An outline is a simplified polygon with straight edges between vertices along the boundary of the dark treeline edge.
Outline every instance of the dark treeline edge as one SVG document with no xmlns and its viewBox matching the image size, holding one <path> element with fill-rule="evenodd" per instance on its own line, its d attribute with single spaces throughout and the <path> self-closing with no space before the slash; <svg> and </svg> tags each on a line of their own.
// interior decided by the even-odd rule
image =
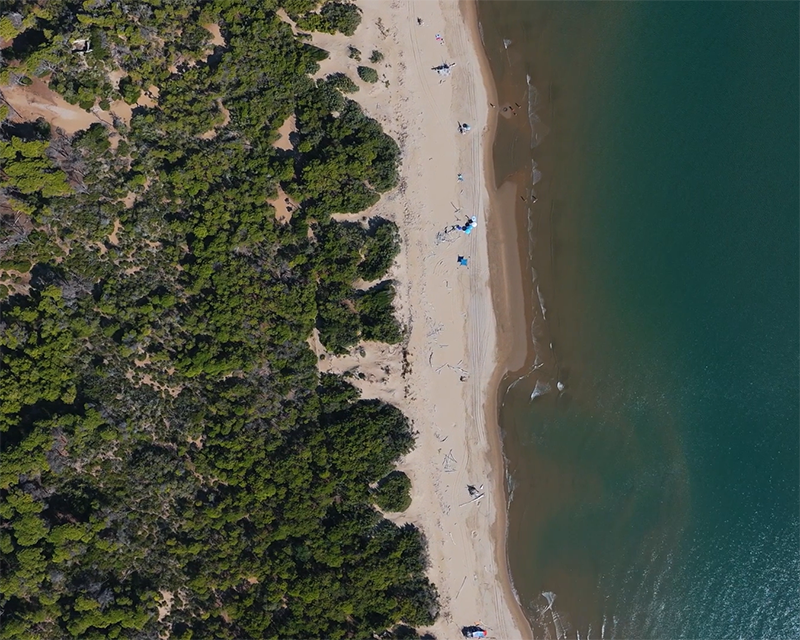
<svg viewBox="0 0 800 640">
<path fill-rule="evenodd" d="M 417 638 L 414 626 L 431 624 L 437 614 L 437 589 L 427 580 L 425 540 L 413 525 L 397 526 L 383 518 L 371 503 L 407 507 L 408 481 L 391 474 L 395 462 L 413 447 L 414 434 L 406 417 L 392 405 L 362 398 L 344 378 L 319 373 L 308 340 L 315 327 L 329 352 L 344 353 L 363 339 L 399 342 L 404 335 L 392 312 L 393 284 L 384 278 L 399 248 L 396 226 L 377 218 L 365 225 L 334 222 L 330 213 L 364 211 L 398 182 L 399 147 L 344 94 L 358 89 L 345 75 L 312 80 L 326 54 L 275 14 L 282 7 L 300 28 L 352 34 L 362 18 L 355 4 L 306 0 L 263 0 L 88 2 L 11 0 L 1 18 L 0 82 L 29 85 L 38 78 L 79 107 L 107 109 L 115 99 L 135 105 L 129 125 L 118 119 L 69 136 L 44 121 L 19 122 L 7 106 L 0 107 L 0 514 L 0 638 Z M 280 225 L 270 204 L 280 188 L 298 203 L 288 223 Z M 291 150 L 273 147 L 281 123 L 296 116 Z M 211 47 L 210 24 L 218 24 L 225 44 Z M 354 289 L 359 278 L 371 288 Z"/>
</svg>

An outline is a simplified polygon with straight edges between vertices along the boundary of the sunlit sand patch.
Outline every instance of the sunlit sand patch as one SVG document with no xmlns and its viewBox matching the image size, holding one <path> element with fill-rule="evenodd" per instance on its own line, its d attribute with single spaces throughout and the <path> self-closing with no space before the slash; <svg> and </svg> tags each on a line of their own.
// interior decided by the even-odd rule
<svg viewBox="0 0 800 640">
<path fill-rule="evenodd" d="M 157 607 L 158 611 L 158 620 L 160 621 L 167 617 L 171 610 L 174 597 L 172 592 L 164 590 L 160 590 L 160 593 L 163 599 L 163 603 Z"/>
<path fill-rule="evenodd" d="M 143 92 L 137 101 L 137 105 L 143 107 L 152 108 L 157 106 L 157 102 L 159 95 L 159 88 L 154 85 L 151 85 L 146 92 Z"/>
<path fill-rule="evenodd" d="M 136 194 L 133 192 L 129 192 L 123 200 L 123 204 L 126 209 L 132 208 L 135 202 L 136 198 Z"/>
<path fill-rule="evenodd" d="M 102 122 L 101 118 L 95 113 L 85 111 L 77 105 L 72 105 L 62 98 L 59 94 L 52 90 L 40 79 L 33 79 L 32 84 L 27 86 L 16 85 L 2 88 L 3 96 L 18 118 L 24 121 L 34 121 L 42 117 L 53 126 L 59 128 L 69 135 L 88 128 L 96 122 Z"/>
<path fill-rule="evenodd" d="M 123 228 L 119 219 L 115 219 L 113 228 L 111 232 L 108 236 L 108 242 L 115 246 L 119 246 L 119 231 Z"/>
<path fill-rule="evenodd" d="M 0 284 L 8 288 L 10 295 L 18 294 L 25 295 L 29 295 L 31 275 L 30 271 L 24 273 L 14 270 L 3 270 L 0 280 Z"/>
<path fill-rule="evenodd" d="M 280 20 L 286 23 L 291 27 L 293 34 L 297 35 L 297 29 L 295 24 L 288 15 L 284 9 L 280 9 L 276 11 L 276 14 Z"/>
<path fill-rule="evenodd" d="M 294 114 L 287 118 L 278 131 L 280 138 L 272 145 L 277 148 L 288 151 L 294 149 L 290 141 L 290 134 L 296 131 L 296 119 Z"/>
<path fill-rule="evenodd" d="M 287 224 L 291 219 L 293 211 L 298 208 L 298 204 L 289 198 L 282 189 L 283 188 L 278 187 L 278 197 L 275 199 L 268 202 L 276 209 L 276 220 L 282 224 Z"/>
<path fill-rule="evenodd" d="M 215 47 L 218 46 L 225 46 L 226 44 L 225 40 L 221 33 L 219 25 L 215 23 L 211 23 L 213 24 L 202 25 L 205 29 L 209 31 L 212 35 L 211 45 Z"/>
</svg>

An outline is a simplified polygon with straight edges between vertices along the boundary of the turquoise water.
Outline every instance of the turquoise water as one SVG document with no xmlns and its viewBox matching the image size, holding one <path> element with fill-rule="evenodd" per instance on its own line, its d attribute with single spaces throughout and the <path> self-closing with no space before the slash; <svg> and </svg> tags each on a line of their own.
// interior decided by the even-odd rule
<svg viewBox="0 0 800 640">
<path fill-rule="evenodd" d="M 540 200 L 530 210 L 531 258 L 545 311 L 533 324 L 542 366 L 508 378 L 502 390 L 501 421 L 513 492 L 510 509 L 509 560 L 516 587 L 538 637 L 695 638 L 800 638 L 800 398 L 798 378 L 800 350 L 799 180 L 798 4 L 791 3 L 553 3 L 481 2 L 480 18 L 501 101 L 522 103 L 527 73 L 539 95 L 538 113 L 545 136 L 530 153 L 517 123 L 502 120 L 495 150 L 499 176 L 511 175 L 533 157 L 543 175 L 535 190 Z"/>
</svg>

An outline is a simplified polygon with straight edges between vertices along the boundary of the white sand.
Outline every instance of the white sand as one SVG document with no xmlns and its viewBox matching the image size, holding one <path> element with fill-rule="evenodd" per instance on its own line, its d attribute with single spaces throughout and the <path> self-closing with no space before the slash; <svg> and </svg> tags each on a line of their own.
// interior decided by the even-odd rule
<svg viewBox="0 0 800 640">
<path fill-rule="evenodd" d="M 502 463 L 494 402 L 497 335 L 490 290 L 486 235 L 489 201 L 484 179 L 484 150 L 489 141 L 487 92 L 481 76 L 482 49 L 474 47 L 471 25 L 454 1 L 360 0 L 364 20 L 353 38 L 314 33 L 313 42 L 331 52 L 317 77 L 345 70 L 362 88 L 354 97 L 400 144 L 403 151 L 402 184 L 365 215 L 380 215 L 398 221 L 403 238 L 403 251 L 390 276 L 397 279 L 399 316 L 410 329 L 408 352 L 409 374 L 403 378 L 403 348 L 367 343 L 363 353 L 320 361 L 320 369 L 340 372 L 349 370 L 364 377 L 354 379 L 366 397 L 379 397 L 397 405 L 412 418 L 417 435 L 417 448 L 399 465 L 413 480 L 413 502 L 404 514 L 388 514 L 396 522 L 414 521 L 427 536 L 431 563 L 429 575 L 440 591 L 441 616 L 431 630 L 440 640 L 461 638 L 460 627 L 479 623 L 495 638 L 528 638 L 532 635 L 511 590 L 505 559 L 505 504 Z M 437 233 L 476 214 L 479 225 L 469 236 L 455 230 L 439 243 Z M 358 80 L 355 69 L 360 64 L 376 67 L 382 80 L 373 86 Z M 443 79 L 430 69 L 444 62 L 456 62 L 451 77 Z M 482 488 L 483 498 L 471 504 L 467 484 Z M 347 57 L 348 43 L 361 50 L 361 63 Z M 386 57 L 376 66 L 367 61 L 374 48 Z M 457 132 L 457 122 L 469 122 L 473 130 L 464 136 Z M 468 267 L 457 265 L 458 255 L 468 257 Z"/>
</svg>

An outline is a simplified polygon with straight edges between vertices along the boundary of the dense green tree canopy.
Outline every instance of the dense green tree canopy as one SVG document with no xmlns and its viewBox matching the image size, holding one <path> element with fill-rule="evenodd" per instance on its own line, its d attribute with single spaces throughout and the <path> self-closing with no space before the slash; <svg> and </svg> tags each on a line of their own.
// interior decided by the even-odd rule
<svg viewBox="0 0 800 640">
<path fill-rule="evenodd" d="M 393 314 L 391 281 L 383 281 L 399 248 L 397 228 L 377 218 L 367 225 L 333 222 L 330 213 L 363 211 L 397 183 L 398 147 L 358 105 L 342 96 L 355 85 L 345 76 L 311 79 L 327 53 L 296 37 L 275 12 L 282 7 L 299 20 L 323 20 L 321 27 L 351 34 L 361 17 L 354 5 L 303 0 L 138 1 L 131 3 L 12 0 L 0 22 L 0 36 L 14 41 L 0 52 L 2 81 L 37 76 L 75 105 L 88 109 L 118 100 L 137 105 L 130 120 L 99 123 L 73 136 L 40 123 L 11 122 L 7 108 L 0 113 L 0 583 L 0 638 L 251 638 L 368 638 L 392 628 L 392 637 L 409 637 L 409 626 L 430 624 L 437 614 L 436 589 L 425 579 L 425 541 L 416 527 L 390 524 L 373 507 L 370 486 L 387 476 L 415 439 L 406 417 L 392 405 L 360 399 L 357 390 L 339 377 L 319 374 L 308 340 L 315 327 L 328 350 L 342 353 L 362 339 L 399 341 L 403 333 Z M 287 224 L 277 222 L 272 204 L 280 186 L 300 204 Z M 277 130 L 292 113 L 298 120 L 291 151 L 276 149 Z M 225 44 L 211 46 L 210 24 L 218 25 Z"/>
</svg>

